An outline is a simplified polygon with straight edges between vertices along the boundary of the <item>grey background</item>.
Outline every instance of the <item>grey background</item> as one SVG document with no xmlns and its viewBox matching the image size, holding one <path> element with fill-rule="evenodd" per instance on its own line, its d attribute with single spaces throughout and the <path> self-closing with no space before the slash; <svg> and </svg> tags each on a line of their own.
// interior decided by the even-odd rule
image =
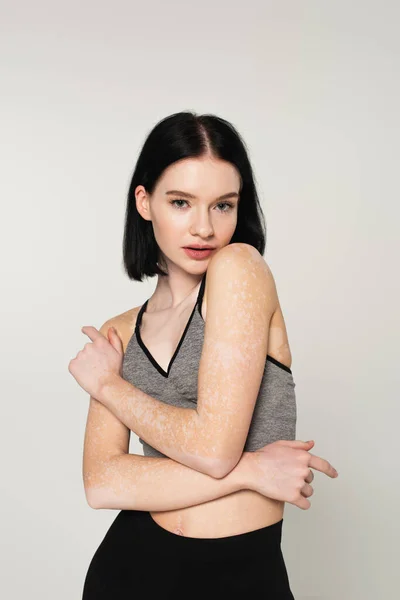
<svg viewBox="0 0 400 600">
<path fill-rule="evenodd" d="M 89 398 L 68 372 L 68 363 L 89 339 L 79 329 L 89 324 L 99 327 L 105 320 L 145 301 L 156 282 L 132 283 L 123 275 L 121 250 L 126 193 L 134 163 L 146 135 L 158 120 L 181 109 L 215 113 L 233 122 L 246 141 L 257 178 L 268 227 L 266 259 L 274 273 L 291 343 L 298 405 L 298 439 L 316 439 L 314 453 L 330 460 L 340 473 L 337 481 L 315 472 L 313 504 L 307 512 L 286 504 L 283 548 L 295 600 L 388 600 L 398 595 L 399 417 L 398 321 L 399 135 L 399 4 L 394 2 L 329 1 L 167 2 L 21 1 L 0 3 L 1 117 L 1 304 L 2 308 L 1 381 L 1 598 L 78 600 L 89 563 L 117 511 L 94 511 L 86 504 L 81 475 L 82 447 Z M 132 435 L 131 452 L 141 452 L 136 436 Z"/>
</svg>

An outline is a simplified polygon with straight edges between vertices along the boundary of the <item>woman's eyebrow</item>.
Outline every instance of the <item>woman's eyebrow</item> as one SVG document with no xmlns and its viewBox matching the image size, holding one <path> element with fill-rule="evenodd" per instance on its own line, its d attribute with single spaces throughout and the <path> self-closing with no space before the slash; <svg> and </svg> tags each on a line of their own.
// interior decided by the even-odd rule
<svg viewBox="0 0 400 600">
<path fill-rule="evenodd" d="M 175 195 L 179 195 L 184 196 L 188 198 L 197 199 L 195 195 L 185 192 L 178 190 L 170 190 L 166 192 L 166 194 Z M 217 200 L 222 200 L 234 197 L 239 197 L 239 193 L 235 192 L 231 192 L 226 194 L 225 194 L 217 198 Z"/>
</svg>

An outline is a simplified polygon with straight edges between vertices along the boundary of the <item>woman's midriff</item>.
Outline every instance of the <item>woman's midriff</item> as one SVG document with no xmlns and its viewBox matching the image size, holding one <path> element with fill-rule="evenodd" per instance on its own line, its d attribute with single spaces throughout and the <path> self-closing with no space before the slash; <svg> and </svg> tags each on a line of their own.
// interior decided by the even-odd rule
<svg viewBox="0 0 400 600">
<path fill-rule="evenodd" d="M 252 490 L 242 490 L 220 498 L 198 505 L 172 511 L 158 512 L 151 511 L 150 514 L 154 521 L 163 528 L 177 535 L 202 538 L 216 538 L 244 533 L 274 524 L 283 518 L 285 502 L 270 499 Z"/>
</svg>

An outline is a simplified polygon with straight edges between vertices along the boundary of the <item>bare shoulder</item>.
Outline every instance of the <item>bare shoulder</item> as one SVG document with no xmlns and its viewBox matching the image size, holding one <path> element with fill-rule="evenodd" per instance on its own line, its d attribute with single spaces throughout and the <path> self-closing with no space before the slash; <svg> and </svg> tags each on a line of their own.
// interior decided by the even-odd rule
<svg viewBox="0 0 400 600">
<path fill-rule="evenodd" d="M 257 249 L 249 244 L 237 242 L 223 247 L 213 256 L 208 266 L 204 294 L 204 301 L 206 305 L 211 292 L 215 299 L 223 298 L 228 288 L 239 288 L 245 302 L 254 294 L 259 296 L 263 295 L 268 297 L 268 303 L 272 310 L 272 314 L 277 308 L 279 302 L 274 278 L 271 270 L 264 258 Z"/>
<path fill-rule="evenodd" d="M 246 243 L 237 242 L 228 245 L 219 250 L 212 258 L 207 269 L 207 279 L 209 271 L 219 270 L 223 271 L 226 270 L 235 275 L 241 272 L 250 274 L 254 281 L 254 286 L 260 285 L 264 286 L 266 284 L 275 288 L 275 281 L 271 270 L 265 259 L 255 247 Z"/>
<path fill-rule="evenodd" d="M 130 339 L 134 332 L 137 318 L 141 305 L 140 305 L 113 317 L 104 322 L 100 329 L 101 333 L 106 336 L 109 327 L 113 327 L 116 329 L 123 344 L 123 350 L 125 351 Z"/>
<path fill-rule="evenodd" d="M 273 306 L 272 316 L 270 321 L 268 343 L 268 354 L 290 368 L 292 364 L 292 360 L 287 331 L 274 276 L 270 267 L 264 258 L 255 247 L 245 243 L 233 243 L 224 247 L 213 256 L 208 266 L 204 294 L 202 312 L 204 320 L 206 320 L 207 304 L 207 286 L 217 286 L 224 282 L 220 275 L 225 271 L 229 276 L 240 277 L 240 273 L 247 273 L 243 280 L 243 285 L 250 286 L 254 289 L 261 286 L 267 293 Z"/>
<path fill-rule="evenodd" d="M 244 261 L 251 263 L 256 263 L 265 262 L 264 258 L 256 248 L 249 244 L 241 242 L 234 242 L 236 243 L 229 244 L 220 249 L 210 260 L 209 267 L 214 263 L 222 261 L 230 263 L 234 263 Z"/>
</svg>

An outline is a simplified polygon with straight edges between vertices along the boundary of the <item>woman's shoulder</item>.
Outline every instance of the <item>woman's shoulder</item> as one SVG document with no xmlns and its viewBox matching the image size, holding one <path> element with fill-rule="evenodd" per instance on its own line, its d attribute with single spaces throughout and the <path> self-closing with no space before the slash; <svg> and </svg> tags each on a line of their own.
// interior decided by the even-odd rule
<svg viewBox="0 0 400 600">
<path fill-rule="evenodd" d="M 133 334 L 135 329 L 137 317 L 142 305 L 138 306 L 112 317 L 105 321 L 100 330 L 105 336 L 107 331 L 108 327 L 114 327 L 116 330 L 123 344 L 124 353 L 129 341 Z"/>
<path fill-rule="evenodd" d="M 270 267 L 257 248 L 247 243 L 237 242 L 228 245 L 220 249 L 211 259 L 207 269 L 204 293 L 205 303 L 209 298 L 211 293 L 216 302 L 225 302 L 229 289 L 234 293 L 242 293 L 244 303 L 254 292 L 260 294 L 267 294 L 273 309 L 277 308 L 279 303 L 275 280 Z"/>
<path fill-rule="evenodd" d="M 250 272 L 256 273 L 257 271 L 261 271 L 265 274 L 264 278 L 275 286 L 274 278 L 270 267 L 262 254 L 253 246 L 247 243 L 239 242 L 235 242 L 220 249 L 211 259 L 207 269 L 206 287 L 209 276 L 209 272 L 227 270 L 231 276 L 239 276 L 241 271 L 244 276 Z M 259 284 L 256 277 L 253 281 L 255 285 Z"/>
<path fill-rule="evenodd" d="M 278 359 L 284 364 L 290 367 L 292 363 L 292 358 L 286 325 L 278 293 L 275 279 L 269 264 L 256 248 L 246 243 L 233 243 L 221 249 L 213 258 L 208 267 L 204 297 L 205 311 L 207 303 L 207 284 L 219 286 L 223 280 L 219 273 L 225 269 L 229 279 L 234 278 L 240 284 L 239 280 L 242 273 L 246 283 L 247 291 L 252 286 L 263 285 L 270 297 L 274 307 L 269 326 L 268 354 Z M 213 277 L 207 276 L 210 266 L 213 270 Z M 248 273 L 253 273 L 253 277 L 248 277 Z"/>
</svg>

